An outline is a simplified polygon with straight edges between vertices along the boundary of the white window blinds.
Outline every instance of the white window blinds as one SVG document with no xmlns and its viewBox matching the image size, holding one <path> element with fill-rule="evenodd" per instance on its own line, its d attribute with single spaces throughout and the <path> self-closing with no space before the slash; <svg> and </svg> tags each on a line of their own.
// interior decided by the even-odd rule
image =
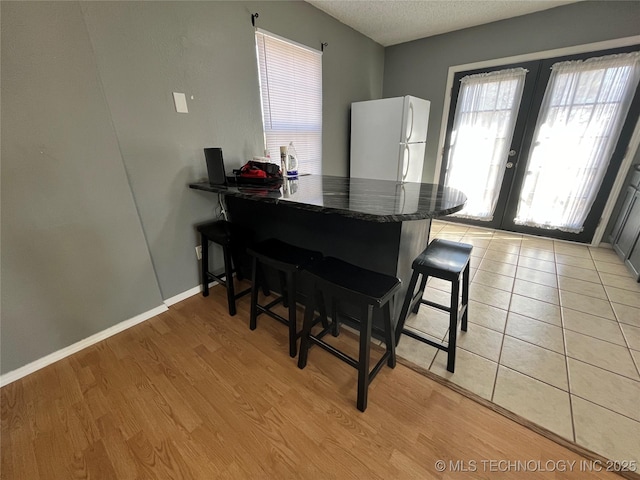
<svg viewBox="0 0 640 480">
<path fill-rule="evenodd" d="M 279 146 L 287 146 L 293 141 L 298 157 L 300 173 L 322 174 L 322 56 L 321 52 L 286 40 L 282 38 L 261 30 L 256 30 L 256 43 L 262 104 L 265 145 L 269 150 L 273 159 L 279 158 Z"/>
</svg>

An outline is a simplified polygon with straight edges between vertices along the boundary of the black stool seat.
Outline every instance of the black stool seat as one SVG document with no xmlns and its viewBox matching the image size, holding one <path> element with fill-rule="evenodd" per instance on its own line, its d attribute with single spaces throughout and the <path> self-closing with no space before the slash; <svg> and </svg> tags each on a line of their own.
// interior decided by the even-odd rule
<svg viewBox="0 0 640 480">
<path fill-rule="evenodd" d="M 440 278 L 447 276 L 452 279 L 456 279 L 464 269 L 468 263 L 472 249 L 472 245 L 465 244 L 442 239 L 435 239 L 431 243 L 414 261 L 412 266 L 425 272 L 434 271 L 438 273 Z"/>
<path fill-rule="evenodd" d="M 355 297 L 360 297 L 364 300 L 375 303 L 378 307 L 387 302 L 396 292 L 401 282 L 395 277 L 362 268 L 333 257 L 325 257 L 322 261 L 308 268 L 308 273 L 335 287 L 343 289 L 343 293 Z"/>
<path fill-rule="evenodd" d="M 232 239 L 232 235 L 235 239 L 243 229 L 227 221 L 221 220 L 212 222 L 199 226 L 197 229 L 200 233 L 205 235 L 209 241 L 222 246 L 230 246 Z"/>
<path fill-rule="evenodd" d="M 310 250 L 295 246 L 279 240 L 271 238 L 258 243 L 248 249 L 248 253 L 257 258 L 263 263 L 270 265 L 280 271 L 287 272 L 292 272 L 300 270 L 322 257 L 320 252 Z"/>
<path fill-rule="evenodd" d="M 241 268 L 240 256 L 250 241 L 252 231 L 224 220 L 218 220 L 197 226 L 197 230 L 201 235 L 201 273 L 203 289 L 203 296 L 209 296 L 209 281 L 216 281 L 226 288 L 229 313 L 233 317 L 236 313 L 235 300 L 249 293 L 251 289 L 247 289 L 236 294 L 233 283 L 233 272 L 239 280 L 243 279 Z M 209 270 L 209 242 L 220 245 L 223 250 L 224 270 L 223 274 L 215 274 Z"/>
<path fill-rule="evenodd" d="M 447 370 L 454 373 L 455 365 L 457 330 L 458 322 L 461 318 L 461 331 L 467 331 L 469 285 L 471 245 L 440 239 L 434 239 L 428 246 L 412 263 L 413 273 L 407 290 L 396 331 L 396 343 L 400 341 L 401 334 L 405 334 L 415 339 L 447 352 Z M 414 331 L 405 329 L 404 325 L 409 312 L 417 313 L 421 304 L 425 304 L 449 313 L 449 323 L 448 346 L 433 341 Z M 452 286 L 450 306 L 442 305 L 422 298 L 429 276 L 451 281 Z M 459 306 L 460 280 L 462 274 L 462 302 Z M 414 293 L 418 280 L 422 277 L 418 291 Z"/>
<path fill-rule="evenodd" d="M 397 278 L 359 267 L 333 257 L 326 257 L 321 261 L 309 266 L 305 273 L 311 280 L 312 289 L 307 298 L 298 365 L 301 369 L 306 366 L 310 344 L 317 345 L 358 370 L 357 408 L 364 412 L 367 406 L 368 387 L 386 361 L 389 367 L 394 368 L 396 363 L 395 350 L 395 340 L 391 323 L 390 301 L 400 288 L 401 282 Z M 330 331 L 336 336 L 338 333 L 339 314 L 358 322 L 359 326 L 359 355 L 357 360 L 351 357 L 321 339 Z M 374 367 L 370 371 L 370 348 L 374 309 L 381 309 L 383 314 L 386 351 Z M 355 317 L 340 311 L 338 305 L 347 303 L 359 308 L 359 317 Z M 332 309 L 332 324 L 328 325 L 325 301 L 325 295 L 331 299 Z M 311 328 L 321 319 L 324 329 L 316 335 L 311 335 Z M 314 319 L 316 306 L 319 312 L 319 319 Z"/>
<path fill-rule="evenodd" d="M 254 245 L 247 251 L 253 258 L 251 308 L 250 321 L 250 327 L 253 331 L 257 326 L 257 317 L 263 313 L 289 326 L 289 349 L 291 358 L 297 355 L 297 339 L 300 335 L 297 329 L 296 300 L 297 273 L 322 258 L 322 254 L 319 252 L 301 248 L 276 239 L 268 239 Z M 266 305 L 258 304 L 258 290 L 260 286 L 266 287 L 265 276 L 261 269 L 264 265 L 277 271 L 280 278 L 281 295 Z M 288 319 L 270 310 L 280 302 L 288 309 Z"/>
</svg>

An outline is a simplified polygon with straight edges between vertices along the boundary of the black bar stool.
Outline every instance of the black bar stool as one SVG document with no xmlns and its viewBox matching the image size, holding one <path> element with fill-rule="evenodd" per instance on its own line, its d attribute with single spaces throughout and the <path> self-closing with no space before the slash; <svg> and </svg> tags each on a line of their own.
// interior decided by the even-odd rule
<svg viewBox="0 0 640 480">
<path fill-rule="evenodd" d="M 291 357 L 295 357 L 297 353 L 297 339 L 299 335 L 297 328 L 296 303 L 297 273 L 322 258 L 322 253 L 294 246 L 276 239 L 268 239 L 249 248 L 248 252 L 253 258 L 250 326 L 251 330 L 255 330 L 257 323 L 257 318 L 260 314 L 264 313 L 289 326 L 289 352 Z M 258 290 L 260 286 L 264 286 L 265 278 L 262 266 L 270 267 L 277 271 L 280 279 L 281 295 L 269 303 L 264 305 L 258 304 Z M 284 318 L 270 309 L 280 303 L 288 308 L 288 318 Z"/>
<path fill-rule="evenodd" d="M 239 259 L 241 251 L 245 248 L 249 241 L 252 232 L 224 220 L 220 220 L 201 225 L 196 227 L 201 237 L 201 273 L 203 289 L 203 296 L 209 296 L 209 281 L 217 281 L 226 288 L 229 313 L 233 317 L 236 313 L 236 307 L 235 300 L 249 293 L 251 288 L 244 290 L 236 294 L 234 289 L 233 276 L 234 271 L 239 280 L 243 279 Z M 209 241 L 219 245 L 223 248 L 224 270 L 223 274 L 215 274 L 209 270 L 209 257 L 208 253 Z"/>
<path fill-rule="evenodd" d="M 399 340 L 402 333 L 424 343 L 431 345 L 448 353 L 447 370 L 453 373 L 455 368 L 457 325 L 461 317 L 461 331 L 467 331 L 468 304 L 470 269 L 470 256 L 473 246 L 466 244 L 440 239 L 434 239 L 428 246 L 412 263 L 413 273 L 407 290 L 396 331 L 396 344 Z M 410 309 L 416 314 L 421 304 L 425 304 L 449 313 L 449 325 L 448 346 L 434 342 L 413 331 L 403 328 Z M 429 275 L 452 282 L 451 306 L 441 305 L 422 298 Z M 459 305 L 460 279 L 462 274 L 462 305 Z M 413 294 L 420 275 L 422 279 L 418 291 Z"/>
<path fill-rule="evenodd" d="M 301 369 L 306 366 L 310 342 L 317 345 L 358 370 L 357 408 L 364 412 L 367 406 L 368 387 L 386 361 L 389 367 L 394 368 L 396 363 L 395 350 L 395 340 L 391 323 L 390 301 L 399 289 L 401 282 L 395 277 L 364 269 L 332 257 L 325 257 L 322 261 L 310 266 L 305 273 L 311 277 L 312 289 L 307 298 L 298 365 Z M 338 314 L 359 322 L 359 357 L 357 361 L 321 339 L 329 332 L 337 336 Z M 385 339 L 386 351 L 373 369 L 369 371 L 371 337 L 374 309 L 382 309 L 384 324 L 383 335 Z M 311 328 L 316 323 L 313 319 L 316 305 L 325 328 L 316 335 L 311 335 Z M 347 303 L 359 309 L 359 318 L 353 317 L 338 309 L 338 303 Z M 326 324 L 326 314 L 325 295 L 331 299 L 333 317 L 331 326 Z"/>
</svg>

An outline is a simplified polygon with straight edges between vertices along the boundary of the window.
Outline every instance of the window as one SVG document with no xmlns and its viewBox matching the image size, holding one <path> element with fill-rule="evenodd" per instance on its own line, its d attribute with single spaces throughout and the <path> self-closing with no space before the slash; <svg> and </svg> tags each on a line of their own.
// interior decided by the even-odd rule
<svg viewBox="0 0 640 480">
<path fill-rule="evenodd" d="M 279 148 L 293 142 L 298 156 L 299 171 L 303 173 L 322 174 L 322 52 L 295 43 L 261 30 L 256 30 L 256 44 L 262 105 L 265 146 L 270 152 L 273 159 L 279 157 Z"/>
</svg>

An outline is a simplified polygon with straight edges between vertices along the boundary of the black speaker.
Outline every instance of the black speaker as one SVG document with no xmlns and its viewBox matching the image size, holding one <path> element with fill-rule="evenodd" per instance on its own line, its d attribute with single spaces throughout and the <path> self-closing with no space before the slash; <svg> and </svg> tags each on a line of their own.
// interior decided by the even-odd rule
<svg viewBox="0 0 640 480">
<path fill-rule="evenodd" d="M 223 160 L 222 149 L 218 147 L 214 147 L 210 148 L 204 148 L 204 150 L 207 167 L 209 183 L 212 185 L 226 185 L 227 183 L 226 174 Z"/>
</svg>

